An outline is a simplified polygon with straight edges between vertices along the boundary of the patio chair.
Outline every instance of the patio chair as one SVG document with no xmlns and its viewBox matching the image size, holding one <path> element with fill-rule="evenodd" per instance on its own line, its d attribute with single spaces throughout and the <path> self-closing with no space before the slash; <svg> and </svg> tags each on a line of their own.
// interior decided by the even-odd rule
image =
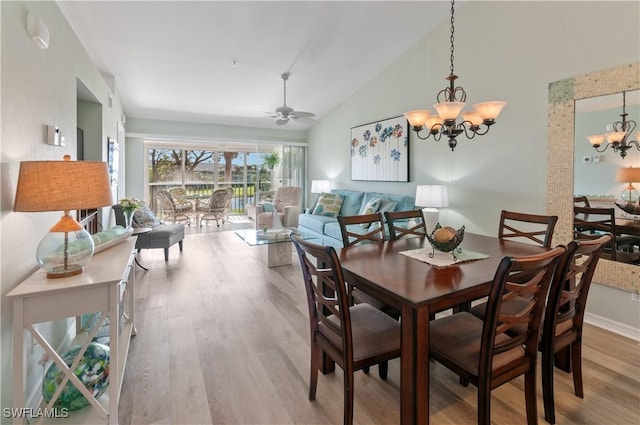
<svg viewBox="0 0 640 425">
<path fill-rule="evenodd" d="M 193 205 L 189 202 L 181 202 L 177 200 L 167 191 L 158 191 L 156 195 L 162 209 L 166 221 L 174 222 L 179 222 L 186 221 L 187 225 L 190 225 L 191 219 L 187 214 L 193 212 Z"/>
<path fill-rule="evenodd" d="M 215 220 L 218 227 L 220 227 L 220 220 L 224 224 L 228 213 L 229 203 L 234 193 L 233 188 L 221 188 L 214 190 L 209 198 L 204 200 L 198 200 L 196 207 L 197 220 L 202 227 L 202 221 Z"/>
</svg>

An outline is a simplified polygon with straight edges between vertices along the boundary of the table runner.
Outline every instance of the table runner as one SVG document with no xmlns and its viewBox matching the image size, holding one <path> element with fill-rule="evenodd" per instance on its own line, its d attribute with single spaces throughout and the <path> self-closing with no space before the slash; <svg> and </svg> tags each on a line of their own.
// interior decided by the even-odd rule
<svg viewBox="0 0 640 425">
<path fill-rule="evenodd" d="M 429 258 L 429 256 L 434 250 L 430 247 L 421 248 L 398 252 L 401 254 L 419 261 L 427 263 L 437 268 L 450 267 L 465 262 L 481 259 L 489 258 L 489 255 L 479 252 L 464 249 L 460 252 L 456 252 L 457 261 L 454 259 L 452 253 L 444 253 L 436 250 L 433 258 Z"/>
</svg>

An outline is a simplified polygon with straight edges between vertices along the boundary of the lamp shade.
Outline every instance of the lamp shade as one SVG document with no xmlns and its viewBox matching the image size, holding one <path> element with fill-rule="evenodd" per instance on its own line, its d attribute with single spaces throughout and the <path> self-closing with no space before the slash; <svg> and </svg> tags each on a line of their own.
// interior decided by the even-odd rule
<svg viewBox="0 0 640 425">
<path fill-rule="evenodd" d="M 86 209 L 106 206 L 112 204 L 111 188 L 106 162 L 84 161 L 21 161 L 14 207 L 14 211 L 23 212 L 65 211 L 79 209 Z"/>
<path fill-rule="evenodd" d="M 312 180 L 311 189 L 311 193 L 317 194 L 325 192 L 330 192 L 330 181 L 328 180 Z"/>
<path fill-rule="evenodd" d="M 616 173 L 615 182 L 633 183 L 640 183 L 640 167 L 627 167 L 623 168 L 619 168 Z"/>
<path fill-rule="evenodd" d="M 63 161 L 29 161 L 21 162 L 14 206 L 14 211 L 25 212 L 64 211 L 62 218 L 53 226 L 38 245 L 36 256 L 39 266 L 45 270 L 48 278 L 61 278 L 75 275 L 82 272 L 84 266 L 94 254 L 94 243 L 90 234 L 69 214 L 69 210 L 97 208 L 112 204 L 111 190 L 106 162 L 70 161 L 68 154 Z"/>
<path fill-rule="evenodd" d="M 418 185 L 416 189 L 416 194 L 415 205 L 421 207 L 431 207 L 436 208 L 448 206 L 448 198 L 447 187 L 443 185 Z"/>
</svg>

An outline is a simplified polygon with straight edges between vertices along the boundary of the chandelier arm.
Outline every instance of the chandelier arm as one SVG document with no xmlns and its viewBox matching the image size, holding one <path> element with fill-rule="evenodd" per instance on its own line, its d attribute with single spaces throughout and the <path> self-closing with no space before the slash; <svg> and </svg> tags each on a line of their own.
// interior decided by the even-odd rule
<svg viewBox="0 0 640 425">
<path fill-rule="evenodd" d="M 632 145 L 636 147 L 636 149 L 640 151 L 640 142 L 635 140 L 630 140 L 632 141 L 628 141 L 627 145 L 630 146 Z"/>
<path fill-rule="evenodd" d="M 414 128 L 414 132 L 417 137 L 421 140 L 427 140 L 430 136 L 431 134 L 428 130 L 426 135 L 425 137 L 421 136 L 422 129 L 423 130 L 427 130 L 425 127 L 422 127 L 418 130 Z"/>
<path fill-rule="evenodd" d="M 471 122 L 467 121 L 463 121 L 457 125 L 458 128 L 463 130 L 465 135 L 467 139 L 472 139 L 477 135 L 481 135 L 483 134 L 477 132 L 479 127 L 475 126 L 473 126 Z M 469 124 L 469 126 L 466 126 L 465 123 Z"/>
<path fill-rule="evenodd" d="M 605 152 L 609 145 L 607 142 L 602 149 L 597 149 L 602 145 L 592 145 L 593 148 L 598 152 Z M 614 146 L 614 150 L 616 150 L 615 148 Z"/>
</svg>

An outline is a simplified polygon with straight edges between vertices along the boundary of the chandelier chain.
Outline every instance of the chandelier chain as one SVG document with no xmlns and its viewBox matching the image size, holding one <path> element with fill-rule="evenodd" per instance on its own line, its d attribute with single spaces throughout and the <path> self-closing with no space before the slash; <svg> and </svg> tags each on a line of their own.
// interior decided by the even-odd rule
<svg viewBox="0 0 640 425">
<path fill-rule="evenodd" d="M 450 74 L 454 76 L 454 4 L 455 0 L 452 0 L 451 5 L 451 18 L 450 20 L 451 24 L 451 28 L 450 33 L 451 31 L 450 40 L 451 44 L 450 51 Z"/>
</svg>

